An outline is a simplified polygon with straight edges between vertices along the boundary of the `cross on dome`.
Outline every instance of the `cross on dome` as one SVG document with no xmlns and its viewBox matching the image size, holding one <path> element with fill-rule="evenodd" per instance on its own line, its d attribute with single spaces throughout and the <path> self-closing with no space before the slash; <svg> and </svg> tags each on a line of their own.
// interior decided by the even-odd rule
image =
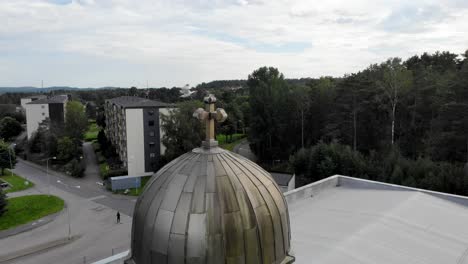
<svg viewBox="0 0 468 264">
<path fill-rule="evenodd" d="M 194 112 L 193 116 L 201 121 L 205 121 L 206 125 L 206 139 L 202 143 L 203 147 L 208 149 L 214 147 L 218 146 L 218 142 L 215 139 L 215 120 L 220 123 L 224 122 L 228 116 L 224 109 L 220 108 L 215 109 L 216 97 L 210 93 L 205 99 L 204 97 L 205 109 L 199 108 Z"/>
</svg>

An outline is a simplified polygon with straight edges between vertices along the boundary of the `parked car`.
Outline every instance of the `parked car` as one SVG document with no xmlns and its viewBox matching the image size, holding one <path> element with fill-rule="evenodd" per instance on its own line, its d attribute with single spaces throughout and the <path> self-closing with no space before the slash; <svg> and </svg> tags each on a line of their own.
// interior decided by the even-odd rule
<svg viewBox="0 0 468 264">
<path fill-rule="evenodd" d="M 9 184 L 5 182 L 1 182 L 0 185 L 1 188 L 8 188 L 9 186 Z"/>
</svg>

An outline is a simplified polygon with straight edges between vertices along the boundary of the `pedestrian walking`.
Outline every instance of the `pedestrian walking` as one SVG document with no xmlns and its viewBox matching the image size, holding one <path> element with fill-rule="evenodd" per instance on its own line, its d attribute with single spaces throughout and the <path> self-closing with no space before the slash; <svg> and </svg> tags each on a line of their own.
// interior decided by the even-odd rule
<svg viewBox="0 0 468 264">
<path fill-rule="evenodd" d="M 117 218 L 117 223 L 120 223 L 120 212 L 118 211 L 116 216 Z"/>
</svg>

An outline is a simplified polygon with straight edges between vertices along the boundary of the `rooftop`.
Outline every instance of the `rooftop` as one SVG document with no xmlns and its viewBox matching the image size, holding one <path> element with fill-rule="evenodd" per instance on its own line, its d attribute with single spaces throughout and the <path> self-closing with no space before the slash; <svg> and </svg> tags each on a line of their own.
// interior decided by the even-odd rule
<svg viewBox="0 0 468 264">
<path fill-rule="evenodd" d="M 409 263 L 428 264 L 450 263 L 457 264 L 468 263 L 468 230 L 466 226 L 468 219 L 468 197 L 454 195 L 336 175 L 285 193 L 290 215 L 292 250 L 298 264 L 314 263 L 321 264 L 405 264 Z M 107 259 L 98 263 L 123 263 L 125 251 L 119 259 Z"/>
<path fill-rule="evenodd" d="M 33 95 L 20 98 L 23 99 L 32 99 L 39 98 L 37 99 L 47 98 L 47 97 L 46 95 L 36 94 L 37 95 Z"/>
<path fill-rule="evenodd" d="M 120 96 L 122 97 L 118 97 L 106 100 L 106 101 L 122 107 L 125 108 L 136 108 L 153 107 L 158 107 L 156 108 L 164 107 L 168 107 L 172 105 L 158 101 L 148 99 L 139 97 L 131 96 Z"/>
<path fill-rule="evenodd" d="M 31 104 L 42 104 L 59 103 L 64 103 L 67 101 L 68 97 L 67 95 L 55 95 L 57 96 L 48 97 L 40 99 L 27 103 L 28 105 Z"/>
<path fill-rule="evenodd" d="M 468 221 L 468 198 L 459 196 L 363 180 L 341 176 L 334 176 L 319 182 L 285 193 L 289 207 L 292 235 L 292 247 L 298 263 L 310 263 L 332 264 L 345 263 L 349 264 L 366 263 L 372 264 L 419 263 L 429 264 L 444 263 L 468 263 L 468 230 L 465 225 Z"/>
</svg>

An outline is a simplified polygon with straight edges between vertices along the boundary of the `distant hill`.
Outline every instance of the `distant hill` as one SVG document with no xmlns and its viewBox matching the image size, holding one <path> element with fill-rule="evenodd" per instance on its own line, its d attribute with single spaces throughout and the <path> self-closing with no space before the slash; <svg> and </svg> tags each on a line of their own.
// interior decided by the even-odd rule
<svg viewBox="0 0 468 264">
<path fill-rule="evenodd" d="M 75 87 L 61 86 L 47 87 L 43 88 L 31 87 L 27 86 L 25 87 L 0 87 L 0 94 L 7 93 L 46 93 L 52 91 L 63 90 L 67 91 L 82 90 L 86 90 L 105 89 L 115 89 L 118 87 L 111 87 L 89 88 L 81 88 Z"/>
<path fill-rule="evenodd" d="M 247 80 L 243 79 L 239 80 L 217 80 L 205 83 L 206 82 L 204 82 L 200 84 L 195 87 L 197 89 L 225 89 L 246 88 L 247 86 Z M 288 79 L 284 79 L 291 85 L 306 85 L 315 80 L 317 79 L 313 78 L 302 78 L 298 79 L 290 78 Z"/>
</svg>

